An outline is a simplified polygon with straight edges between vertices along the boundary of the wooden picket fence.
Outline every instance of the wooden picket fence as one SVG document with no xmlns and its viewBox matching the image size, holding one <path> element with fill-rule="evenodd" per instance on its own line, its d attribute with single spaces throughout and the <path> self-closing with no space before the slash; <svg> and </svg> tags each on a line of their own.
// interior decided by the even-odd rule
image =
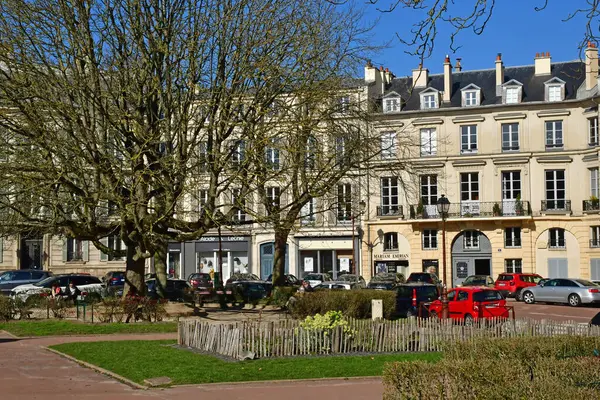
<svg viewBox="0 0 600 400">
<path fill-rule="evenodd" d="M 442 351 L 445 344 L 458 341 L 473 341 L 478 338 L 498 338 L 565 335 L 600 336 L 600 327 L 591 327 L 586 324 L 571 322 L 524 320 L 487 320 L 472 326 L 466 326 L 449 320 L 443 321 L 428 319 L 413 319 L 390 321 L 377 321 L 349 319 L 348 326 L 325 331 L 305 329 L 301 327 L 301 321 L 291 320 L 284 320 L 273 322 L 249 322 L 217 323 L 205 322 L 199 319 L 180 319 L 178 330 L 178 341 L 179 345 L 234 358 L 238 358 L 250 352 L 259 358 L 323 354 L 334 354 L 402 352 L 423 352 Z"/>
</svg>

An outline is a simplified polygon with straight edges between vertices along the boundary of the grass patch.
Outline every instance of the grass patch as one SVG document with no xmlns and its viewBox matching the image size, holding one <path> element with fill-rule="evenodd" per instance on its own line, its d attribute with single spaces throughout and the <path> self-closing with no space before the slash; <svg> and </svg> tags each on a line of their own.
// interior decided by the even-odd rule
<svg viewBox="0 0 600 400">
<path fill-rule="evenodd" d="M 380 355 L 368 356 L 346 356 L 304 357 L 233 362 L 228 362 L 212 356 L 199 354 L 167 346 L 176 341 L 121 341 L 116 342 L 71 343 L 52 346 L 52 348 L 82 360 L 113 372 L 138 383 L 143 383 L 144 379 L 165 376 L 171 377 L 173 384 L 191 384 L 271 380 L 374 376 L 382 375 L 385 363 L 397 361 L 438 361 L 442 355 L 433 353 Z"/>
<path fill-rule="evenodd" d="M 4 330 L 9 332 L 14 335 L 22 337 L 33 336 L 47 336 L 104 334 L 149 333 L 164 333 L 177 332 L 177 323 L 173 322 L 123 324 L 125 323 L 92 324 L 60 320 L 45 320 L 43 321 L 15 321 L 4 323 L 0 323 L 0 330 Z"/>
</svg>

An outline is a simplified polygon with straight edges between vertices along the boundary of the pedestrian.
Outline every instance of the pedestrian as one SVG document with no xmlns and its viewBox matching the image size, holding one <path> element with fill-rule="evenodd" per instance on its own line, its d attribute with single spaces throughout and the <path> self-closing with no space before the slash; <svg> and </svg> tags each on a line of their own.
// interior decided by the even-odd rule
<svg viewBox="0 0 600 400">
<path fill-rule="evenodd" d="M 69 300 L 76 302 L 77 298 L 81 295 L 81 291 L 77 288 L 73 281 L 70 281 L 69 284 L 66 289 L 64 294 L 67 298 Z"/>
<path fill-rule="evenodd" d="M 62 290 L 56 281 L 55 283 L 53 283 L 51 291 L 51 297 L 54 299 L 61 298 L 63 294 Z"/>
</svg>

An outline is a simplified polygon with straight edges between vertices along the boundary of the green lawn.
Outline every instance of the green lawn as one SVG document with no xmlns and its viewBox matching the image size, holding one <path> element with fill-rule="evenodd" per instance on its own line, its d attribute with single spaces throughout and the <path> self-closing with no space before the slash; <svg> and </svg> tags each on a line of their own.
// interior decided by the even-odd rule
<svg viewBox="0 0 600 400">
<path fill-rule="evenodd" d="M 93 324 L 59 320 L 46 320 L 42 321 L 15 321 L 4 323 L 0 323 L 0 330 L 6 330 L 14 335 L 22 337 L 31 336 L 72 335 L 101 334 L 134 333 L 156 333 L 177 332 L 177 322 L 172 322 L 123 324 L 125 323 Z"/>
<path fill-rule="evenodd" d="M 436 361 L 441 358 L 441 354 L 407 354 L 360 356 L 300 357 L 296 358 L 268 359 L 238 362 L 227 362 L 212 356 L 199 354 L 167 346 L 175 341 L 120 341 L 116 342 L 71 343 L 52 346 L 52 348 L 115 373 L 135 382 L 142 383 L 144 379 L 165 376 L 171 377 L 173 384 L 194 384 L 218 382 L 228 382 L 339 377 L 380 376 L 385 362 L 423 360 Z"/>
</svg>

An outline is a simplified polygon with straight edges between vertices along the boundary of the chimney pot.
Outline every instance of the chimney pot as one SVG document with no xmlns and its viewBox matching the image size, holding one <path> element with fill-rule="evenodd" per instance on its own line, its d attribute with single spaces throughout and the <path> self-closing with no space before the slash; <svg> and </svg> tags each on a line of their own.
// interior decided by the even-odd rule
<svg viewBox="0 0 600 400">
<path fill-rule="evenodd" d="M 381 71 L 385 70 L 384 69 L 383 65 L 382 67 L 381 65 L 379 69 L 381 70 L 379 71 Z"/>
<path fill-rule="evenodd" d="M 445 58 L 445 63 L 450 63 L 450 59 L 449 55 L 446 55 Z"/>
<path fill-rule="evenodd" d="M 385 72 L 389 72 L 389 68 L 385 68 Z"/>
<path fill-rule="evenodd" d="M 496 59 L 497 61 L 501 61 L 502 59 L 502 53 L 497 53 L 497 57 Z"/>
<path fill-rule="evenodd" d="M 550 52 L 547 52 L 546 55 L 546 57 L 550 57 Z"/>
<path fill-rule="evenodd" d="M 536 53 L 535 57 L 538 58 L 539 58 L 539 53 Z"/>
</svg>

